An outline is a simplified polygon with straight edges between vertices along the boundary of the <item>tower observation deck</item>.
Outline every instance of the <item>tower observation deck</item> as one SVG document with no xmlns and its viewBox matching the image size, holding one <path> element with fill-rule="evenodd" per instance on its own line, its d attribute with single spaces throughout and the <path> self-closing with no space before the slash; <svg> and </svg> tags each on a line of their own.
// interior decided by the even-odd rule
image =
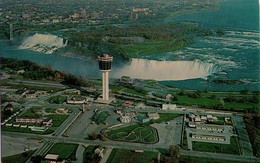
<svg viewBox="0 0 260 163">
<path fill-rule="evenodd" d="M 102 93 L 103 101 L 108 101 L 109 99 L 109 71 L 111 71 L 113 56 L 109 54 L 103 54 L 98 57 L 99 63 L 99 68 L 102 73 Z"/>
</svg>

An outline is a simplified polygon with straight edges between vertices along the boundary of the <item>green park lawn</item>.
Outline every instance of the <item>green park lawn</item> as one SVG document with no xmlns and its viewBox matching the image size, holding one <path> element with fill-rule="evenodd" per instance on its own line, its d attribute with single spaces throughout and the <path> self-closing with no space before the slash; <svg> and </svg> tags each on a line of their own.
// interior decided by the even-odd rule
<svg viewBox="0 0 260 163">
<path fill-rule="evenodd" d="M 158 142 L 159 137 L 158 139 L 157 131 L 156 129 L 150 126 L 138 124 L 133 124 L 135 125 L 132 125 L 125 127 L 114 129 L 111 130 L 104 133 L 109 137 L 109 138 L 113 140 L 124 141 L 142 143 L 154 143 Z"/>
<path fill-rule="evenodd" d="M 32 150 L 18 154 L 6 157 L 3 157 L 2 159 L 2 163 L 19 163 L 26 162 L 35 151 L 36 150 Z"/>
<path fill-rule="evenodd" d="M 47 113 L 56 113 L 56 110 L 58 109 L 54 108 L 46 108 L 45 111 Z"/>
<path fill-rule="evenodd" d="M 65 102 L 66 102 L 67 98 L 66 96 L 56 95 L 58 96 L 53 96 L 48 99 L 48 102 L 52 104 L 61 104 Z"/>
<path fill-rule="evenodd" d="M 52 127 L 59 127 L 69 116 L 70 115 L 65 115 L 55 114 L 51 114 L 46 116 L 46 117 L 52 118 L 53 123 Z"/>
<path fill-rule="evenodd" d="M 109 115 L 110 114 L 106 111 L 95 111 L 97 112 L 93 115 L 92 120 L 97 124 L 104 123 L 107 118 Z"/>
<path fill-rule="evenodd" d="M 60 156 L 62 158 L 68 160 L 66 159 L 75 160 L 76 158 L 76 151 L 78 147 L 78 144 L 64 143 L 57 143 L 52 146 L 52 148 L 47 152 L 50 154 L 56 154 Z"/>
<path fill-rule="evenodd" d="M 217 99 L 212 99 L 205 97 L 192 98 L 187 96 L 180 96 L 176 95 L 176 96 L 178 100 L 179 101 L 176 101 L 177 104 L 192 105 L 196 105 L 200 106 L 211 107 L 221 104 L 219 100 Z"/>
<path fill-rule="evenodd" d="M 37 112 L 41 111 L 43 108 L 42 107 L 38 107 L 34 106 L 35 107 L 32 107 L 24 112 L 22 115 L 22 116 L 27 117 L 39 117 L 40 116 Z"/>
<path fill-rule="evenodd" d="M 235 137 L 232 137 L 230 140 L 230 144 L 224 144 L 214 143 L 200 142 L 194 141 L 192 142 L 192 146 L 193 150 L 198 151 L 206 152 L 219 153 L 234 154 L 239 155 L 239 147 L 237 141 Z"/>
<path fill-rule="evenodd" d="M 155 152 L 147 151 L 142 152 L 144 153 L 139 153 L 132 151 L 124 149 L 118 149 L 114 148 L 111 153 L 107 161 L 107 163 L 141 163 L 147 163 L 152 162 L 152 161 L 157 159 L 157 155 L 159 155 Z"/>
<path fill-rule="evenodd" d="M 165 113 L 159 113 L 160 117 L 159 119 L 153 121 L 157 123 L 165 122 L 175 119 L 177 117 L 181 116 L 181 114 L 177 114 Z"/>
</svg>

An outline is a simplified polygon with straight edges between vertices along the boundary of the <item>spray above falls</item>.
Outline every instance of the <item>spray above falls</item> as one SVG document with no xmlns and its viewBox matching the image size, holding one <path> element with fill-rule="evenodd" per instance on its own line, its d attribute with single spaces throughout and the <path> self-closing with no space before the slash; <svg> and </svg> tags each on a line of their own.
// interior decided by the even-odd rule
<svg viewBox="0 0 260 163">
<path fill-rule="evenodd" d="M 68 40 L 62 38 L 58 36 L 50 34 L 41 34 L 37 33 L 25 39 L 19 47 L 21 49 L 29 49 L 35 51 L 42 52 L 47 54 L 51 54 L 56 50 L 60 48 L 65 47 L 67 44 Z"/>
</svg>

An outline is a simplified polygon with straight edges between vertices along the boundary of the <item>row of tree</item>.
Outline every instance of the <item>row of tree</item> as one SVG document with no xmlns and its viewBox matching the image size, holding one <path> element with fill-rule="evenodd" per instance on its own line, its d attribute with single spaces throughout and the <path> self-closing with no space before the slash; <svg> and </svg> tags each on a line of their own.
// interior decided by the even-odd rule
<svg viewBox="0 0 260 163">
<path fill-rule="evenodd" d="M 249 110 L 245 113 L 244 118 L 246 126 L 246 127 L 249 137 L 251 143 L 253 148 L 253 153 L 258 157 L 260 157 L 260 135 L 259 137 L 260 129 L 260 113 L 259 109 L 255 109 L 257 110 Z"/>
<path fill-rule="evenodd" d="M 84 78 L 75 76 L 71 74 L 68 74 L 62 71 L 53 70 L 50 64 L 49 66 L 48 64 L 43 67 L 35 63 L 28 60 L 20 60 L 9 58 L 0 57 L 1 69 L 7 68 L 13 70 L 11 71 L 15 71 L 24 70 L 24 73 L 21 74 L 24 78 L 36 80 L 41 80 L 43 79 L 55 81 L 59 81 L 65 84 L 77 86 L 83 86 L 87 87 L 89 86 L 93 86 L 93 83 L 86 80 Z"/>
</svg>

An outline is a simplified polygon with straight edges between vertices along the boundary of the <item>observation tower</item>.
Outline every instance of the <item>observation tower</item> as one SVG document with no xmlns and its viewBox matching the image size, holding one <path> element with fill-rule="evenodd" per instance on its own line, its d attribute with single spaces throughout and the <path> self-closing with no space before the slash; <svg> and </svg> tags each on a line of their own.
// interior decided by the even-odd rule
<svg viewBox="0 0 260 163">
<path fill-rule="evenodd" d="M 103 54 L 99 56 L 99 68 L 102 73 L 102 93 L 103 101 L 109 101 L 109 71 L 111 71 L 113 56 L 109 54 Z"/>
</svg>

